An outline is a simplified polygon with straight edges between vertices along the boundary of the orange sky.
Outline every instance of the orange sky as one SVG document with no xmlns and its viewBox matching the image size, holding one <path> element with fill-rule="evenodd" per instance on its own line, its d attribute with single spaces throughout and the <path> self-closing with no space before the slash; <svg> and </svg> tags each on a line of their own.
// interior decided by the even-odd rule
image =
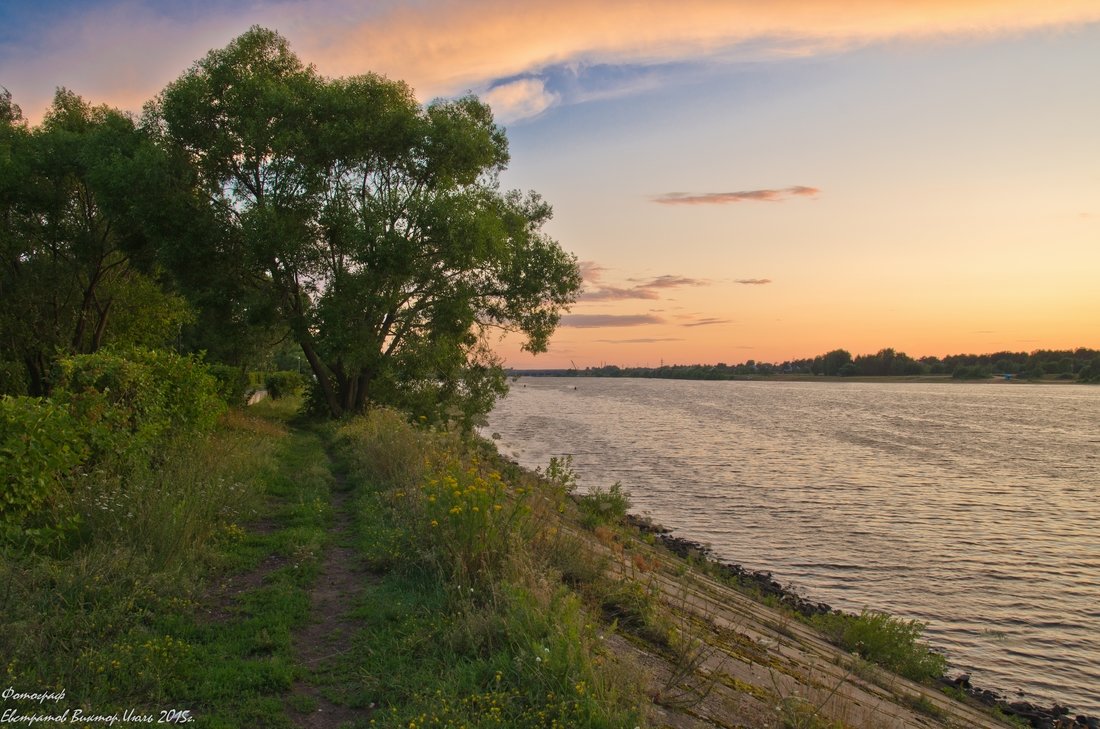
<svg viewBox="0 0 1100 729">
<path fill-rule="evenodd" d="M 0 79 L 31 119 L 38 119 L 57 86 L 68 86 L 90 100 L 135 110 L 204 53 L 258 23 L 281 31 L 301 57 L 331 76 L 373 71 L 409 81 L 423 99 L 472 91 L 489 100 L 512 140 L 512 164 L 502 183 L 537 190 L 556 208 L 548 232 L 586 264 L 586 292 L 553 339 L 550 352 L 533 359 L 508 342 L 499 348 L 512 366 L 780 361 L 843 347 L 859 354 L 890 346 L 913 355 L 1100 345 L 1100 136 L 1094 131 L 1100 115 L 1100 2 L 983 0 L 686 0 L 682 2 L 547 0 L 536 5 L 490 0 L 399 2 L 198 0 L 185 8 L 143 0 L 120 2 L 48 0 L 0 7 Z"/>
</svg>

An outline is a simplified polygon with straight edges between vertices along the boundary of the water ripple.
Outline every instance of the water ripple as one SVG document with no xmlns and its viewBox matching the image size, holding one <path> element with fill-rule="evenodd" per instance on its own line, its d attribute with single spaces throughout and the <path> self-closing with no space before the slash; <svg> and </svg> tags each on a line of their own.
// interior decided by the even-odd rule
<svg viewBox="0 0 1100 729">
<path fill-rule="evenodd" d="M 525 378 L 491 415 L 487 431 L 501 433 L 500 448 L 530 467 L 546 464 L 551 456 L 572 455 L 584 487 L 621 482 L 632 493 L 635 510 L 710 546 L 724 558 L 773 573 L 813 597 L 846 609 L 881 608 L 929 624 L 925 634 L 980 685 L 1035 701 L 1064 703 L 1081 712 L 1100 713 L 1100 501 L 1100 387 L 1006 385 L 723 382 Z"/>
</svg>

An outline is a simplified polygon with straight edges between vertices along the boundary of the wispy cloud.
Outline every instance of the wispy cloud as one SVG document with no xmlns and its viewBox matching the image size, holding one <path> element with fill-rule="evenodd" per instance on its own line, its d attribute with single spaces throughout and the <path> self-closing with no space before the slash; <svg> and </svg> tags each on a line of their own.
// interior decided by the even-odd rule
<svg viewBox="0 0 1100 729">
<path fill-rule="evenodd" d="M 765 202 L 777 202 L 796 197 L 815 197 L 821 192 L 818 188 L 805 186 L 792 186 L 787 188 L 777 189 L 764 189 L 730 192 L 693 193 L 675 192 L 667 193 L 653 197 L 653 202 L 668 205 L 717 205 L 739 203 L 748 201 Z"/>
<path fill-rule="evenodd" d="M 668 274 L 646 279 L 632 278 L 626 280 L 636 285 L 625 287 L 603 284 L 602 280 L 605 269 L 597 264 L 587 261 L 580 264 L 583 277 L 586 283 L 594 284 L 596 287 L 586 291 L 579 296 L 579 301 L 653 300 L 660 298 L 660 290 L 686 286 L 701 286 L 710 284 L 706 280 Z"/>
<path fill-rule="evenodd" d="M 594 341 L 599 343 L 616 344 L 644 344 L 685 341 L 683 338 L 637 338 L 633 339 L 599 339 Z"/>
<path fill-rule="evenodd" d="M 601 280 L 606 268 L 594 261 L 580 261 L 578 265 L 580 269 L 582 277 L 586 282 L 597 282 Z"/>
<path fill-rule="evenodd" d="M 6 84 L 30 116 L 46 105 L 55 85 L 67 85 L 96 101 L 135 109 L 183 71 L 190 62 L 256 23 L 276 28 L 290 39 L 296 51 L 326 75 L 341 76 L 373 71 L 409 82 L 423 100 L 472 90 L 492 93 L 495 84 L 501 114 L 539 113 L 558 101 L 554 86 L 499 82 L 528 76 L 548 80 L 554 68 L 638 68 L 600 87 L 596 96 L 615 95 L 617 87 L 633 88 L 640 83 L 669 83 L 672 77 L 647 78 L 645 70 L 672 64 L 703 64 L 796 57 L 846 49 L 902 38 L 980 37 L 1100 21 L 1100 5 L 1093 0 L 1058 0 L 1051 2 L 980 0 L 785 0 L 682 0 L 676 3 L 642 3 L 635 0 L 546 0 L 536 6 L 504 0 L 427 0 L 415 3 L 365 3 L 360 0 L 254 0 L 220 6 L 205 4 L 199 19 L 168 4 L 147 0 L 110 0 L 71 7 L 60 16 L 46 3 L 6 34 L 0 53 Z"/>
<path fill-rule="evenodd" d="M 766 278 L 749 278 L 745 279 L 736 279 L 736 283 L 746 285 L 764 285 L 771 284 L 773 280 Z"/>
<path fill-rule="evenodd" d="M 700 279 L 695 279 L 682 276 L 665 274 L 649 280 L 645 280 L 637 286 L 640 288 L 657 289 L 670 288 L 684 286 L 700 286 L 705 285 L 710 282 Z M 636 283 L 639 279 L 628 279 Z"/>
<path fill-rule="evenodd" d="M 694 327 L 716 325 L 730 323 L 733 321 L 729 319 L 722 319 L 709 317 L 685 323 L 681 326 L 690 327 Z"/>
<path fill-rule="evenodd" d="M 592 314 L 570 314 L 562 317 L 560 324 L 563 327 L 590 328 L 611 327 L 628 327 L 664 323 L 662 318 L 648 314 L 634 315 Z"/>
<path fill-rule="evenodd" d="M 584 292 L 578 297 L 578 301 L 607 301 L 645 299 L 652 300 L 659 298 L 659 294 L 652 289 L 641 287 L 624 288 L 609 286 L 605 286 L 598 289 Z"/>
</svg>

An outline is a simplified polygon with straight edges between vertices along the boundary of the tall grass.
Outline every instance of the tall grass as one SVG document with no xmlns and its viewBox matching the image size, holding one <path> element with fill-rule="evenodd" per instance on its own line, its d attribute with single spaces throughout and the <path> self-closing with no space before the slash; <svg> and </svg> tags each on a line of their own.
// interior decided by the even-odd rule
<svg viewBox="0 0 1100 729">
<path fill-rule="evenodd" d="M 164 696 L 189 651 L 187 645 L 152 626 L 151 616 L 192 605 L 201 575 L 209 568 L 221 544 L 237 538 L 259 503 L 263 477 L 277 440 L 270 437 L 270 426 L 241 417 L 212 436 L 194 436 L 162 451 L 159 468 L 86 474 L 68 484 L 73 494 L 71 507 L 80 518 L 80 535 L 69 551 L 26 551 L 7 545 L 0 557 L 0 652 L 6 684 L 26 690 L 49 687 L 63 688 L 86 705 L 104 707 L 140 700 L 144 706 Z"/>
<path fill-rule="evenodd" d="M 368 591 L 361 613 L 370 645 L 346 671 L 368 678 L 361 701 L 380 705 L 379 724 L 395 726 L 548 726 L 633 727 L 642 723 L 639 698 L 629 672 L 603 646 L 598 621 L 555 572 L 548 549 L 559 542 L 558 509 L 565 493 L 557 484 L 542 484 L 511 470 L 485 452 L 448 434 L 409 424 L 395 412 L 379 411 L 341 426 L 334 435 L 338 457 L 359 492 L 360 545 L 381 581 Z"/>
</svg>

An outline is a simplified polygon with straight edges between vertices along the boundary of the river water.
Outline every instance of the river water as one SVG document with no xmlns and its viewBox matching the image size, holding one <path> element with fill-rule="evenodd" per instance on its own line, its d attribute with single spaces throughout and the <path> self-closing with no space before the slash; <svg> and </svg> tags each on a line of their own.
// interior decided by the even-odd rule
<svg viewBox="0 0 1100 729">
<path fill-rule="evenodd" d="M 953 669 L 971 673 L 974 685 L 999 691 L 1008 698 L 1067 705 L 1078 712 L 1100 715 L 1100 388 L 1074 385 L 923 383 L 706 382 L 663 380 L 522 377 L 491 414 L 485 433 L 499 433 L 498 449 L 528 467 L 546 466 L 551 456 L 572 455 L 582 489 L 620 482 L 632 495 L 633 508 L 687 538 L 710 544 L 718 557 L 773 574 L 808 597 L 848 610 L 875 609 L 925 622 L 928 642 L 946 653 Z"/>
</svg>

